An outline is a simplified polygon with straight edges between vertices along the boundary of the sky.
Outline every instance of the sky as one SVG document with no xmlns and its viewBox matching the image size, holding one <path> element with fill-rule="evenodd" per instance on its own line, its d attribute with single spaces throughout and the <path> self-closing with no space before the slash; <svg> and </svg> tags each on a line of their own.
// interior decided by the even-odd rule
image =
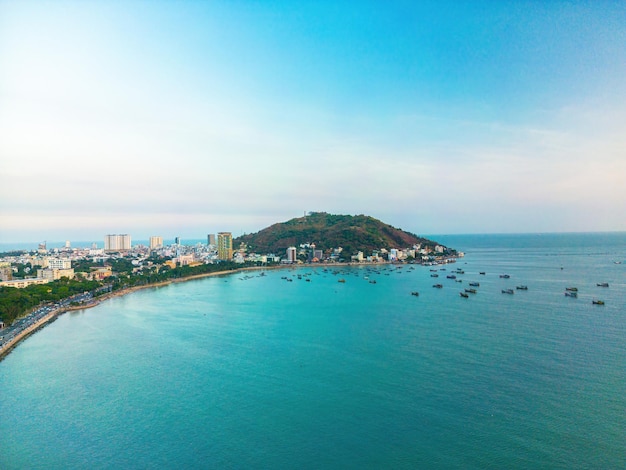
<svg viewBox="0 0 626 470">
<path fill-rule="evenodd" d="M 0 0 L 0 242 L 59 240 L 100 240 L 108 233 L 130 233 L 135 240 L 151 236 L 199 238 L 218 231 L 253 232 L 311 211 L 371 216 L 417 234 L 626 231 L 626 2 L 617 1 L 431 1 L 158 1 L 34 1 Z"/>
</svg>

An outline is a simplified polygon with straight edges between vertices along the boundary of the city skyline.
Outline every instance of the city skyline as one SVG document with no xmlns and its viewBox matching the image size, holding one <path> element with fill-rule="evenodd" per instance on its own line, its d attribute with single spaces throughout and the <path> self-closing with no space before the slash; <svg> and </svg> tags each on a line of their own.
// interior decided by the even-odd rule
<svg viewBox="0 0 626 470">
<path fill-rule="evenodd" d="M 153 236 L 198 238 L 227 229 L 237 237 L 315 210 L 340 214 L 366 214 L 415 234 L 626 231 L 626 83 L 626 5 L 619 2 L 475 2 L 359 3 L 219 2 L 31 2 L 0 2 L 0 243 L 100 239 L 106 233 L 128 233 L 141 240 Z"/>
</svg>

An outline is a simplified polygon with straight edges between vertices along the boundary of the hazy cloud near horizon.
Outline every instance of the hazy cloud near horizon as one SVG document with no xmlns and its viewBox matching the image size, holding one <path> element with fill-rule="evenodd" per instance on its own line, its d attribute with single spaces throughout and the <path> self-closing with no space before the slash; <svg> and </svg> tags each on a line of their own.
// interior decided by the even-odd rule
<svg viewBox="0 0 626 470">
<path fill-rule="evenodd" d="M 426 3 L 357 4 L 265 2 L 259 4 L 232 2 L 32 2 L 0 2 L 0 242 L 52 239 L 100 239 L 106 233 L 130 233 L 141 239 L 154 234 L 198 238 L 217 231 L 251 232 L 312 210 L 352 214 L 365 213 L 415 233 L 463 233 L 626 230 L 626 83 L 626 5 L 619 3 L 528 4 L 524 2 Z"/>
</svg>

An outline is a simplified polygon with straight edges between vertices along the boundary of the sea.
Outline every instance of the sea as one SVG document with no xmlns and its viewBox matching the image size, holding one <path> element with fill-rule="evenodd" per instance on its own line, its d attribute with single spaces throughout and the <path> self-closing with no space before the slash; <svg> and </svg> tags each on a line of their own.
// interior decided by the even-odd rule
<svg viewBox="0 0 626 470">
<path fill-rule="evenodd" d="M 447 266 L 324 266 L 241 272 L 148 289 L 106 301 L 94 308 L 65 314 L 24 341 L 0 363 L 0 469 L 309 468 L 626 469 L 626 233 L 569 234 L 432 236 L 439 242 L 464 252 L 466 256 Z M 477 293 L 461 297 L 470 282 L 478 282 Z M 565 296 L 568 286 L 578 288 L 577 298 Z"/>
</svg>

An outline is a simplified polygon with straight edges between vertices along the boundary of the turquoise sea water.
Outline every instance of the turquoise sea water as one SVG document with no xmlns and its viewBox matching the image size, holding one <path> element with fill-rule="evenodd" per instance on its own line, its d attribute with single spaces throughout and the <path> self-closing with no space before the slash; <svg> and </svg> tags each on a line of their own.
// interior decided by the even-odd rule
<svg viewBox="0 0 626 470">
<path fill-rule="evenodd" d="M 626 234 L 574 234 L 564 235 L 441 236 L 436 239 L 467 254 L 433 278 L 429 267 L 380 268 L 379 274 L 365 267 L 331 269 L 306 268 L 229 275 L 151 289 L 108 301 L 93 309 L 66 314 L 21 344 L 0 365 L 0 468 L 376 468 L 625 468 L 626 455 Z M 458 295 L 472 281 L 480 282 L 477 294 L 465 299 Z M 445 275 L 458 268 L 465 270 L 459 284 Z M 529 290 L 507 295 L 500 290 L 526 284 Z M 578 299 L 563 296 L 567 286 L 579 287 Z M 594 298 L 605 300 L 605 306 L 591 305 Z M 595 286 L 608 281 L 608 289 Z M 431 288 L 438 281 L 444 288 Z"/>
</svg>

